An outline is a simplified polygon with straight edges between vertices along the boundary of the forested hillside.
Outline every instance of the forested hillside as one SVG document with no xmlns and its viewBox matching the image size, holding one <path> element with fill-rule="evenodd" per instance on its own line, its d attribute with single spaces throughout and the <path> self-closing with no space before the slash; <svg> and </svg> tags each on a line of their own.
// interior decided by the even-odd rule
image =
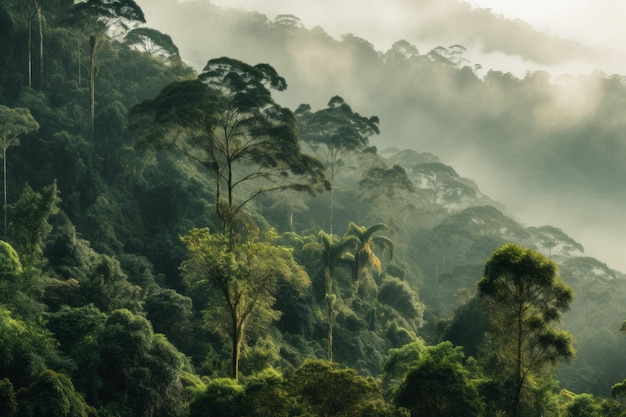
<svg viewBox="0 0 626 417">
<path fill-rule="evenodd" d="M 626 275 L 585 254 L 584 246 L 558 227 L 522 224 L 453 166 L 406 136 L 407 147 L 385 146 L 385 127 L 394 125 L 393 135 L 420 135 L 420 130 L 399 128 L 419 120 L 436 126 L 447 143 L 446 129 L 461 129 L 471 116 L 444 122 L 434 112 L 441 104 L 514 92 L 527 113 L 537 110 L 534 96 L 521 94 L 540 74 L 522 79 L 497 72 L 482 78 L 462 58 L 462 47 L 438 48 L 421 55 L 409 42 L 398 42 L 388 53 L 375 52 L 366 41 L 356 38 L 332 39 L 319 28 L 306 30 L 294 15 L 275 18 L 214 9 L 251 32 L 272 40 L 273 48 L 250 61 L 233 52 L 207 56 L 200 70 L 183 61 L 175 38 L 154 28 L 134 0 L 0 0 L 0 137 L 3 148 L 3 220 L 0 247 L 0 416 L 200 417 L 207 416 L 623 416 L 626 340 L 624 334 Z M 341 58 L 359 56 L 360 66 L 379 69 L 367 83 L 388 83 L 387 96 L 366 104 L 341 96 L 341 83 L 303 66 L 301 77 L 317 77 L 332 92 L 321 101 L 315 88 L 286 96 L 292 81 L 279 69 L 294 38 L 318 42 Z M 468 85 L 477 96 L 442 97 L 429 88 L 444 78 Z M 619 109 L 626 86 L 622 78 L 597 76 Z M 397 113 L 393 122 L 380 117 L 390 96 L 401 97 L 415 113 Z M 486 114 L 476 110 L 480 123 L 521 123 L 514 114 Z M 389 82 L 397 74 L 421 87 L 420 92 Z"/>
</svg>

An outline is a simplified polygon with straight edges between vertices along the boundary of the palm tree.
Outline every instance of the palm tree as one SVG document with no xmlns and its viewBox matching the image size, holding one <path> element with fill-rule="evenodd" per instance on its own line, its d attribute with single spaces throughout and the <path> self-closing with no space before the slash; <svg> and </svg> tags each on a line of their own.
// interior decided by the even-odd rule
<svg viewBox="0 0 626 417">
<path fill-rule="evenodd" d="M 354 255 L 353 279 L 356 283 L 366 271 L 372 266 L 376 269 L 379 274 L 382 273 L 382 263 L 380 258 L 376 255 L 375 250 L 378 246 L 384 253 L 389 251 L 389 258 L 393 257 L 394 244 L 388 237 L 376 235 L 376 233 L 387 229 L 386 225 L 382 223 L 373 225 L 368 228 L 364 226 L 359 226 L 352 222 L 350 222 L 345 238 L 355 238 L 358 243 L 356 252 Z"/>
<path fill-rule="evenodd" d="M 324 298 L 328 324 L 328 360 L 332 362 L 333 358 L 332 348 L 333 344 L 333 328 L 335 316 L 334 305 L 336 298 L 333 287 L 336 267 L 343 266 L 348 267 L 353 270 L 355 263 L 355 259 L 351 251 L 356 248 L 359 243 L 357 239 L 353 236 L 345 236 L 340 240 L 337 235 L 328 234 L 322 231 L 319 235 L 318 241 L 305 245 L 303 249 L 308 250 L 314 250 L 319 252 L 322 263 L 322 270 L 324 278 Z"/>
<path fill-rule="evenodd" d="M 90 107 L 91 135 L 93 140 L 95 121 L 95 80 L 97 73 L 97 55 L 100 44 L 104 37 L 114 28 L 125 31 L 129 30 L 131 25 L 146 22 L 143 12 L 138 4 L 133 0 L 82 0 L 74 3 L 72 16 L 71 20 L 77 25 L 85 28 L 89 39 L 90 54 L 89 73 Z"/>
</svg>

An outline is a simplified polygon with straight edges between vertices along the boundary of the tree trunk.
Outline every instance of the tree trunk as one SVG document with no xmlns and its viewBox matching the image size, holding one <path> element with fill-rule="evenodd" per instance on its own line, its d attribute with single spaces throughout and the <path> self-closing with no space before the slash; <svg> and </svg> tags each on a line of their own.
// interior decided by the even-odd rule
<svg viewBox="0 0 626 417">
<path fill-rule="evenodd" d="M 233 321 L 232 349 L 231 356 L 231 378 L 238 381 L 239 367 L 239 361 L 241 349 L 242 338 L 244 330 L 244 324 L 238 325 L 236 318 Z"/>
<path fill-rule="evenodd" d="M 40 3 L 37 3 L 37 17 L 38 21 L 39 41 L 39 83 L 38 83 L 40 90 L 43 84 L 44 64 L 43 54 L 44 56 L 44 48 L 43 25 L 42 8 Z"/>
<path fill-rule="evenodd" d="M 294 227 L 294 201 L 295 200 L 291 199 L 289 201 L 289 220 L 290 230 L 293 234 L 294 230 L 295 232 Z"/>
<path fill-rule="evenodd" d="M 333 344 L 334 310 L 333 285 L 333 276 L 330 271 L 326 271 L 325 278 L 326 278 L 325 291 L 325 300 L 327 305 L 328 323 L 328 332 L 327 336 L 328 340 L 328 358 L 329 362 L 333 362 Z"/>
<path fill-rule="evenodd" d="M 32 24 L 30 16 L 28 18 L 28 28 L 27 26 L 28 34 L 27 40 L 28 58 L 27 68 L 28 74 L 28 89 L 32 88 Z"/>
<path fill-rule="evenodd" d="M 81 38 L 77 37 L 77 76 L 78 88 L 82 87 L 82 80 L 81 61 L 80 40 L 80 39 Z"/>
<path fill-rule="evenodd" d="M 333 233 L 333 196 L 334 192 L 333 188 L 333 183 L 329 192 L 329 233 L 332 237 Z"/>
<path fill-rule="evenodd" d="M 8 146 L 4 144 L 3 149 L 3 199 L 4 221 L 4 236 L 7 236 L 7 165 L 6 161 L 7 155 L 7 150 Z"/>
<path fill-rule="evenodd" d="M 517 339 L 516 363 L 515 388 L 513 416 L 516 417 L 520 417 L 520 404 L 523 381 L 522 364 L 523 324 L 522 320 L 523 308 L 523 303 L 520 302 L 520 305 L 518 306 Z"/>
<path fill-rule="evenodd" d="M 95 88 L 96 66 L 97 37 L 94 33 L 90 37 L 90 83 L 89 87 L 90 91 L 90 110 L 91 132 L 91 138 L 93 142 L 94 131 L 95 129 Z"/>
</svg>

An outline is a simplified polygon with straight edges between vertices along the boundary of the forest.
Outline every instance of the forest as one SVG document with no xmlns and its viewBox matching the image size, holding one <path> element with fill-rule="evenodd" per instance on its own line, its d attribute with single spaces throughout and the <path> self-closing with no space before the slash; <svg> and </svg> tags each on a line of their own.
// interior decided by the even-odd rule
<svg viewBox="0 0 626 417">
<path fill-rule="evenodd" d="M 448 147 L 457 133 L 474 123 L 486 129 L 485 142 L 532 124 L 528 116 L 546 107 L 548 93 L 565 88 L 540 71 L 520 77 L 493 70 L 480 77 L 459 44 L 423 52 L 402 39 L 385 52 L 376 51 L 370 43 L 351 34 L 335 40 L 320 28 L 306 29 L 295 15 L 268 16 L 192 2 L 176 4 L 184 13 L 213 22 L 205 29 L 233 53 L 207 54 L 199 69 L 183 60 L 176 38 L 153 27 L 135 0 L 0 0 L 0 142 L 3 148 L 3 215 L 0 245 L 0 417 L 253 417 L 258 416 L 389 417 L 446 416 L 553 417 L 626 416 L 626 274 L 585 253 L 584 245 L 554 225 L 528 226 L 515 219 L 504 205 L 481 191 L 479 184 L 429 151 L 415 147 L 382 146 L 377 142 L 388 125 L 393 136 L 421 135 L 415 123 L 438 126 L 428 132 Z M 598 73 L 566 82 L 595 87 L 598 113 L 585 114 L 585 129 L 573 122 L 559 127 L 546 120 L 531 129 L 546 142 L 544 150 L 525 159 L 526 168 L 543 163 L 557 153 L 577 157 L 563 142 L 571 139 L 590 160 L 600 157 L 584 139 L 597 135 L 614 145 L 623 134 L 626 106 L 626 77 Z M 305 43 L 309 51 L 330 56 L 326 70 L 310 71 L 288 62 L 288 51 Z M 624 167 L 615 164 L 598 173 L 611 189 Z M 330 67 L 349 64 L 358 78 L 331 77 Z M 343 82 L 357 83 L 364 92 L 358 100 L 343 95 Z M 243 39 L 255 39 L 257 57 L 240 57 Z M 442 95 L 444 80 L 464 94 Z M 288 97 L 292 80 L 309 86 Z M 558 172 L 547 183 L 568 188 Z M 403 103 L 403 111 L 386 112 L 393 100 Z M 334 91 L 321 99 L 319 85 Z M 508 105 L 493 105 L 505 97 Z"/>
</svg>

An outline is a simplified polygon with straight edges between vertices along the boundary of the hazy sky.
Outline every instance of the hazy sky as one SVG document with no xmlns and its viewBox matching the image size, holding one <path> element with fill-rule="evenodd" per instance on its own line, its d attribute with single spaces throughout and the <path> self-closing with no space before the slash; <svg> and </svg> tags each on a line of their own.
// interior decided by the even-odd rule
<svg viewBox="0 0 626 417">
<path fill-rule="evenodd" d="M 626 0 L 471 0 L 464 2 L 453 0 L 382 0 L 367 2 L 357 0 L 209 0 L 215 5 L 261 12 L 271 20 L 278 14 L 294 14 L 310 29 L 319 25 L 335 39 L 348 32 L 371 42 L 378 51 L 384 52 L 396 41 L 404 39 L 415 45 L 422 54 L 437 46 L 464 45 L 467 49 L 466 57 L 474 64 L 482 64 L 479 76 L 491 69 L 513 72 L 523 78 L 527 70 L 546 69 L 553 77 L 565 73 L 588 74 L 597 69 L 608 75 L 626 73 Z M 586 137 L 580 144 L 570 138 L 551 138 L 553 148 L 567 151 L 545 153 L 559 162 L 545 161 L 545 165 L 522 165 L 516 170 L 501 161 L 504 156 L 532 141 L 522 137 L 516 142 L 520 132 L 512 132 L 510 137 L 492 144 L 481 136 L 456 138 L 460 142 L 451 142 L 439 137 L 431 140 L 421 131 L 418 151 L 434 152 L 445 163 L 451 165 L 463 176 L 476 180 L 482 191 L 506 205 L 509 213 L 528 226 L 554 225 L 562 229 L 585 246 L 587 253 L 626 273 L 626 243 L 623 237 L 626 221 L 623 209 L 626 199 L 620 185 L 626 182 L 626 175 L 615 179 L 608 174 L 604 182 L 592 183 L 626 160 L 626 139 L 615 138 L 616 143 L 603 143 L 600 138 Z M 176 16 L 177 3 L 192 0 L 137 0 L 151 25 L 173 36 L 186 60 L 200 70 L 209 57 L 235 54 L 238 59 L 266 59 L 268 52 L 274 65 L 287 63 L 281 59 L 297 59 L 298 51 L 285 51 L 285 57 L 267 50 L 246 50 L 245 46 L 255 42 L 230 43 L 237 35 L 214 32 L 205 16 Z M 350 69 L 340 70 L 343 61 L 335 55 L 331 64 L 322 69 L 308 64 L 289 77 L 290 89 L 300 101 L 315 105 L 316 94 L 339 94 L 361 109 L 384 117 L 390 108 L 378 108 L 378 103 L 351 86 Z M 561 120 L 593 113 L 596 102 L 593 88 L 577 89 L 566 88 L 552 100 L 553 107 L 536 109 L 538 122 L 559 124 Z M 380 141 L 417 140 L 411 136 L 415 126 L 407 122 L 407 131 L 380 135 Z M 391 130 L 389 125 L 381 124 L 383 132 Z M 412 145 L 390 143 L 391 146 L 408 147 Z M 237 45 L 235 50 L 223 50 L 229 45 Z M 555 183 L 555 178 L 563 178 L 564 184 Z M 577 163 L 590 169 L 580 171 Z M 616 119 L 621 119 L 620 114 L 612 113 Z M 603 155 L 604 148 L 612 150 Z"/>
<path fill-rule="evenodd" d="M 493 45 L 481 45 L 480 35 L 467 33 L 467 29 L 477 18 L 464 19 L 462 8 L 471 5 L 477 8 L 491 9 L 493 13 L 510 19 L 523 21 L 536 30 L 564 39 L 571 39 L 589 47 L 620 49 L 620 58 L 610 63 L 605 59 L 599 64 L 601 58 L 587 56 L 550 67 L 562 72 L 589 72 L 600 67 L 608 73 L 617 72 L 626 73 L 626 24 L 626 1 L 622 0 L 471 0 L 464 2 L 453 0 L 389 0 L 364 3 L 360 0 L 215 0 L 211 3 L 227 7 L 240 7 L 261 12 L 272 18 L 279 13 L 293 14 L 299 17 L 306 27 L 322 26 L 330 35 L 337 37 L 345 33 L 352 33 L 373 43 L 378 50 L 385 50 L 397 40 L 406 39 L 417 44 L 420 49 L 429 49 L 439 45 L 441 38 L 435 40 L 435 33 L 442 35 L 448 33 L 449 42 L 465 45 L 473 61 L 487 67 L 507 67 L 502 69 L 523 72 L 528 69 L 550 68 L 546 62 L 539 62 L 531 56 L 523 56 L 507 51 L 495 51 Z M 503 37 L 502 27 L 491 27 L 491 31 L 483 26 L 485 38 L 493 43 L 493 33 L 497 32 Z M 434 44 L 429 44 L 426 34 L 431 29 Z M 472 26 L 472 31 L 481 30 L 481 24 Z M 481 47 L 487 49 L 488 54 L 479 53 Z M 519 36 L 511 33 L 508 42 Z M 536 47 L 541 50 L 542 45 L 538 40 Z"/>
<path fill-rule="evenodd" d="M 410 12 L 414 5 L 424 1 L 406 0 L 389 0 L 364 3 L 360 0 L 317 0 L 313 2 L 300 0 L 213 0 L 214 4 L 260 11 L 271 17 L 280 13 L 289 13 L 299 16 L 307 26 L 323 25 L 331 34 L 354 33 L 359 36 L 375 35 L 380 47 L 387 47 L 391 43 L 406 34 L 406 26 L 411 24 L 413 17 Z M 626 16 L 626 2 L 622 0 L 532 0 L 521 1 L 513 0 L 469 0 L 465 2 L 477 7 L 490 9 L 496 13 L 512 19 L 520 19 L 539 29 L 556 35 L 577 39 L 584 43 L 595 46 L 618 47 L 626 40 L 626 26 L 623 21 Z M 368 40 L 374 40 L 368 36 Z"/>
<path fill-rule="evenodd" d="M 626 15 L 626 3 L 622 0 L 568 0 L 562 1 L 528 0 L 524 1 L 504 0 L 469 0 L 468 2 L 478 7 L 491 9 L 495 12 L 513 19 L 520 19 L 532 25 L 540 30 L 560 36 L 575 39 L 592 46 L 605 47 L 623 48 L 623 43 L 626 39 L 626 25 L 624 25 L 624 19 Z"/>
</svg>

